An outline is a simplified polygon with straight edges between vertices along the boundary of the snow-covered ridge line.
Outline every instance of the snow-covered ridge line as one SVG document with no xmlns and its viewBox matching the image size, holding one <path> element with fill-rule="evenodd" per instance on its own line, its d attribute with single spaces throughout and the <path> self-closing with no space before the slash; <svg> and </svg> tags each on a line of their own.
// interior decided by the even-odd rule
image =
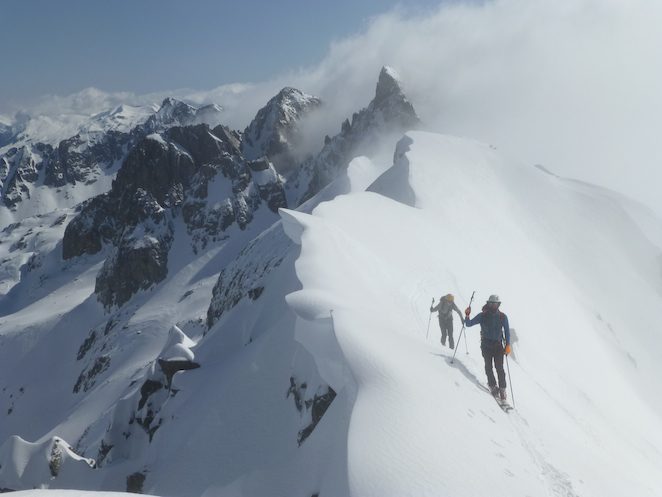
<svg viewBox="0 0 662 497">
<path fill-rule="evenodd" d="M 626 325 L 630 311 L 621 316 L 608 304 L 621 298 L 618 289 L 610 288 L 600 270 L 578 270 L 585 255 L 581 247 L 564 248 L 564 244 L 582 234 L 581 242 L 593 247 L 595 240 L 608 240 L 612 247 L 605 256 L 617 281 L 627 281 L 631 272 L 659 287 L 659 274 L 647 270 L 659 254 L 611 199 L 594 192 L 579 192 L 571 182 L 542 174 L 500 157 L 491 147 L 466 140 L 418 132 L 408 134 L 398 148 L 395 165 L 373 184 L 370 192 L 349 194 L 318 206 L 310 215 L 283 211 L 286 231 L 302 248 L 295 267 L 303 288 L 287 298 L 301 318 L 328 323 L 326 333 L 335 338 L 357 387 L 348 436 L 349 487 L 351 495 L 541 495 L 560 490 L 568 495 L 584 492 L 617 496 L 636 490 L 637 495 L 654 495 L 659 485 L 660 452 L 651 449 L 649 436 L 660 423 L 662 409 L 632 390 L 647 391 L 639 382 L 655 381 L 655 365 L 648 348 L 660 338 L 643 331 L 653 324 Z M 498 284 L 520 337 L 514 345 L 517 359 L 510 364 L 518 397 L 518 412 L 505 415 L 483 390 L 484 379 L 475 330 L 467 330 L 471 356 L 459 355 L 455 367 L 448 362 L 449 353 L 424 343 L 424 297 L 449 291 L 466 298 L 475 287 L 492 290 Z M 607 316 L 629 330 L 628 357 L 635 358 L 640 370 L 635 373 L 621 346 L 594 330 Z M 541 303 L 552 297 L 563 313 L 540 322 Z M 545 352 L 557 342 L 574 344 L 565 354 L 550 363 Z M 468 480 L 451 461 L 461 466 L 477 464 L 485 478 Z M 530 275 L 544 275 L 546 286 L 534 297 L 528 291 Z M 611 468 L 608 484 L 603 477 L 605 465 L 610 467 L 611 453 L 628 462 L 628 468 Z M 594 231 L 585 232 L 580 214 L 590 209 Z M 623 371 L 612 368 L 613 354 L 623 357 Z M 581 365 L 588 359 L 601 375 L 590 374 Z M 551 244 L 547 227 L 552 227 L 560 245 Z M 455 185 L 444 195 L 439 195 L 437 185 Z M 318 359 L 325 358 L 321 348 L 308 348 Z M 620 419 L 638 420 L 616 430 Z M 480 264 L 486 256 L 500 264 Z M 613 405 L 611 395 L 628 400 Z M 465 243 L 449 244 L 451 238 L 462 238 Z M 527 246 L 526 256 L 512 249 Z M 593 407 L 586 407 L 582 398 L 589 398 Z M 661 447 L 659 435 L 652 444 Z M 575 324 L 570 328 L 563 315 Z M 402 194 L 410 188 L 414 196 Z"/>
</svg>

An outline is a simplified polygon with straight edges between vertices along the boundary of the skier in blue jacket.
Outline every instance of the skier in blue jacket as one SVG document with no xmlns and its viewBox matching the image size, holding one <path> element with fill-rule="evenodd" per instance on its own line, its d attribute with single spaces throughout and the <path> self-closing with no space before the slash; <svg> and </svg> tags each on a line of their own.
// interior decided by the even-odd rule
<svg viewBox="0 0 662 497">
<path fill-rule="evenodd" d="M 506 378 L 503 366 L 504 354 L 511 354 L 509 325 L 507 316 L 499 310 L 501 302 L 498 295 L 491 295 L 480 313 L 472 319 L 470 318 L 471 306 L 465 310 L 465 326 L 470 327 L 480 323 L 481 329 L 481 351 L 484 359 L 488 385 L 492 394 L 496 397 L 497 393 L 502 401 L 506 401 Z M 493 364 L 496 369 L 498 378 L 498 389 L 493 370 Z M 505 338 L 505 349 L 504 346 L 504 336 Z"/>
</svg>

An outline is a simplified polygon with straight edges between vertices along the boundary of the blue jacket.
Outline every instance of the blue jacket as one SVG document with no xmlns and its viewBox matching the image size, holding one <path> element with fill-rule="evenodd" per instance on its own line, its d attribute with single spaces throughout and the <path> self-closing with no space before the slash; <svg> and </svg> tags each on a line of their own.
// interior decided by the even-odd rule
<svg viewBox="0 0 662 497">
<path fill-rule="evenodd" d="M 483 341 L 487 340 L 495 342 L 501 342 L 504 333 L 505 335 L 506 344 L 510 344 L 510 340 L 509 323 L 506 314 L 499 311 L 496 312 L 484 311 L 478 314 L 472 319 L 465 320 L 465 325 L 470 327 L 480 323 L 481 329 L 481 338 Z"/>
</svg>

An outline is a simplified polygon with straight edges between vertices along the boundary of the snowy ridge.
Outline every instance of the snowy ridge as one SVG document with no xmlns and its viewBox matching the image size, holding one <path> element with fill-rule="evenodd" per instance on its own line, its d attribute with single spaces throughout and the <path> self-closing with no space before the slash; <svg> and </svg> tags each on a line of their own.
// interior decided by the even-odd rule
<svg viewBox="0 0 662 497">
<path fill-rule="evenodd" d="M 489 147 L 469 141 L 414 132 L 401 143 L 398 162 L 371 188 L 385 191 L 387 197 L 373 193 L 352 194 L 318 206 L 311 215 L 288 213 L 302 225 L 293 237 L 303 247 L 296 268 L 304 289 L 297 293 L 295 308 L 303 318 L 328 320 L 332 311 L 333 332 L 358 387 L 348 434 L 349 487 L 352 495 L 626 495 L 655 495 L 660 486 L 660 405 L 646 393 L 660 375 L 650 350 L 660 346 L 660 337 L 648 332 L 654 322 L 631 322 L 632 314 L 646 316 L 642 304 L 608 305 L 623 298 L 618 290 L 607 284 L 599 262 L 609 260 L 610 278 L 660 290 L 660 275 L 649 270 L 660 249 L 650 245 L 625 217 L 621 223 L 602 223 L 618 213 L 610 198 L 576 192 L 571 182 L 546 177 L 503 160 Z M 466 297 L 473 288 L 499 289 L 518 336 L 511 367 L 519 411 L 506 416 L 479 386 L 485 383 L 476 330 L 468 330 L 470 356 L 458 352 L 457 365 L 450 366 L 448 351 L 424 342 L 427 303 L 423 297 L 449 290 Z M 594 246 L 598 239 L 609 248 L 587 270 L 585 246 Z M 413 190 L 416 210 L 387 198 L 409 188 Z M 583 221 L 569 222 L 572 213 L 584 212 L 590 207 L 595 230 L 582 230 Z M 607 332 L 606 320 L 627 333 L 627 347 Z M 553 301 L 562 312 L 548 314 L 546 321 L 538 319 L 546 301 Z M 446 182 L 457 185 L 450 195 L 438 196 L 437 186 Z M 648 310 L 660 305 L 660 292 L 649 292 Z M 531 295 L 531 274 L 547 282 Z M 466 478 L 465 467 L 480 468 L 481 478 Z M 567 344 L 563 354 L 547 355 L 560 344 Z M 479 264 L 486 256 L 500 264 Z M 528 195 L 536 195 L 541 202 L 529 202 Z M 566 197 L 564 204 L 552 201 L 558 196 Z M 555 244 L 546 229 L 554 228 Z M 580 236 L 579 245 L 565 245 Z M 486 254 L 485 236 L 492 241 Z M 527 211 L 518 203 L 526 199 Z"/>
</svg>

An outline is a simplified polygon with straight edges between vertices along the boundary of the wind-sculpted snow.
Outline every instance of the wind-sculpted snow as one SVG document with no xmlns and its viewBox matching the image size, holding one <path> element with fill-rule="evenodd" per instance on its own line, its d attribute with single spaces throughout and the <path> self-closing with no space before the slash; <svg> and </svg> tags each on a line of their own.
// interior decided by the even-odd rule
<svg viewBox="0 0 662 497">
<path fill-rule="evenodd" d="M 29 487 L 32 483 L 57 479 L 59 484 L 65 487 L 70 486 L 91 490 L 96 483 L 93 469 L 96 463 L 93 459 L 88 459 L 78 456 L 74 451 L 65 441 L 58 437 L 54 437 L 42 443 L 30 443 L 16 436 L 7 440 L 0 448 L 0 466 L 3 471 L 3 491 L 18 490 Z"/>
<path fill-rule="evenodd" d="M 659 247 L 652 245 L 620 205 L 603 191 L 513 164 L 488 146 L 465 140 L 418 132 L 408 134 L 396 154 L 396 164 L 365 193 L 353 193 L 319 205 L 311 215 L 292 213 L 288 231 L 302 246 L 295 270 L 303 288 L 292 296 L 293 304 L 306 319 L 333 321 L 325 333 L 336 339 L 357 386 L 348 433 L 349 490 L 355 496 L 486 495 L 655 495 L 661 486 L 662 410 L 650 393 L 659 389 L 660 370 L 655 357 L 660 344 L 651 310 L 660 307 Z M 490 293 L 499 292 L 518 338 L 510 365 L 517 410 L 506 416 L 484 390 L 485 381 L 477 330 L 467 329 L 468 356 L 461 341 L 455 364 L 450 365 L 450 350 L 425 341 L 429 298 L 452 291 L 463 306 L 474 288 L 477 292 L 474 314 Z M 480 474 L 480 478 L 467 477 L 468 467 Z M 413 201 L 414 208 L 393 199 Z M 433 322 L 432 336 L 439 337 Z"/>
</svg>

